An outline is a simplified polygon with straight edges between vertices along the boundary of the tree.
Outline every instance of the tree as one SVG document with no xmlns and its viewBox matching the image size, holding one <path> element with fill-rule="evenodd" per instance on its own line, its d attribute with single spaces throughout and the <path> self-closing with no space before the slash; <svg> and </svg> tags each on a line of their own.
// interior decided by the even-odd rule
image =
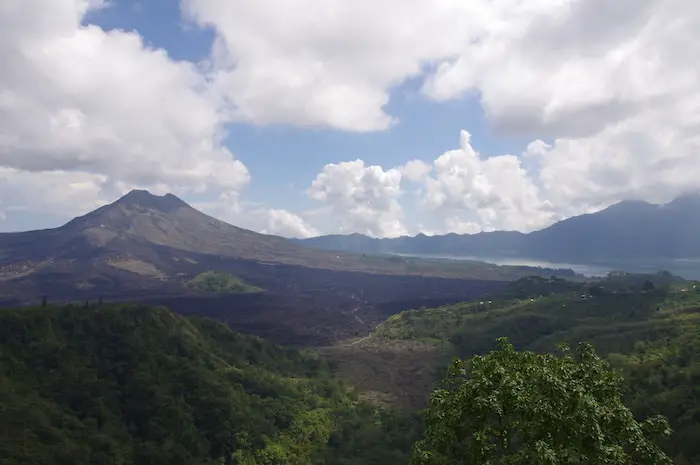
<svg viewBox="0 0 700 465">
<path fill-rule="evenodd" d="M 45 296 L 42 297 L 41 307 L 46 307 L 47 305 L 47 297 Z"/>
<path fill-rule="evenodd" d="M 599 286 L 591 286 L 588 291 L 591 296 L 597 298 L 599 298 L 603 296 L 604 292 L 603 288 Z"/>
<path fill-rule="evenodd" d="M 424 412 L 426 431 L 422 440 L 415 445 L 413 463 L 430 465 L 534 464 L 577 465 L 604 463 L 614 465 L 644 464 L 655 465 L 672 463 L 657 444 L 658 440 L 670 434 L 668 423 L 663 417 L 653 417 L 639 423 L 621 400 L 621 378 L 604 360 L 600 359 L 590 345 L 581 343 L 574 354 L 565 346 L 561 346 L 561 355 L 539 354 L 527 351 L 519 352 L 504 338 L 500 338 L 498 349 L 484 356 L 475 356 L 470 361 L 455 360 L 450 367 L 443 385 L 432 394 L 429 407 Z"/>
<path fill-rule="evenodd" d="M 643 283 L 642 290 L 645 291 L 651 291 L 655 289 L 655 286 L 653 282 L 649 280 L 647 280 Z"/>
</svg>

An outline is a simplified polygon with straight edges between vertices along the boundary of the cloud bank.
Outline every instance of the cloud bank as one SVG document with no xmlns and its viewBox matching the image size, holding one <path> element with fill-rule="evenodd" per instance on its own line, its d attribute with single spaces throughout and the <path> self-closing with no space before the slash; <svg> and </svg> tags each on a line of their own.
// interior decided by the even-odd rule
<svg viewBox="0 0 700 465">
<path fill-rule="evenodd" d="M 377 236 L 392 236 L 421 230 L 469 232 L 497 229 L 530 230 L 631 197 L 661 202 L 697 187 L 700 165 L 700 3 L 693 0 L 506 0 L 364 1 L 182 0 L 183 17 L 216 32 L 211 55 L 201 64 L 172 60 L 165 50 L 148 48 L 139 34 L 105 30 L 82 22 L 89 11 L 106 6 L 101 2 L 82 0 L 9 0 L 0 9 L 0 137 L 0 209 L 24 208 L 33 211 L 83 211 L 132 187 L 210 195 L 228 212 L 241 212 L 240 196 L 251 179 L 247 169 L 224 144 L 227 124 L 281 124 L 357 132 L 382 131 L 402 122 L 386 108 L 393 88 L 410 79 L 419 79 L 422 97 L 441 102 L 476 95 L 491 126 L 502 132 L 527 136 L 532 142 L 514 154 L 479 154 L 465 127 L 456 150 L 426 156 L 399 166 L 367 166 L 360 158 L 323 166 L 308 190 L 308 197 L 334 220 L 316 224 L 313 215 L 266 207 L 258 210 L 250 226 L 267 232 L 294 235 L 355 231 Z"/>
</svg>

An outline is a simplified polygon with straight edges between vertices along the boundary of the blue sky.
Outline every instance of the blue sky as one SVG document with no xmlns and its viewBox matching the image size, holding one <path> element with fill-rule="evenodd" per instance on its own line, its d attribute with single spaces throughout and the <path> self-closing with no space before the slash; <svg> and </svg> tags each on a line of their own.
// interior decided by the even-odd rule
<svg viewBox="0 0 700 465">
<path fill-rule="evenodd" d="M 419 94 L 420 82 L 409 80 L 391 90 L 391 99 L 385 110 L 400 121 L 389 130 L 360 133 L 328 129 L 297 128 L 291 125 L 273 125 L 231 124 L 226 144 L 250 170 L 253 180 L 245 192 L 248 201 L 294 211 L 311 208 L 315 205 L 304 192 L 325 164 L 361 159 L 367 164 L 391 168 L 415 159 L 421 159 L 429 162 L 441 154 L 457 147 L 460 130 L 466 129 L 472 134 L 474 148 L 487 158 L 490 154 L 519 153 L 530 139 L 526 137 L 497 133 L 487 124 L 476 94 L 445 102 L 430 101 Z M 111 7 L 97 12 L 86 18 L 86 23 L 96 24 L 106 30 L 119 29 L 138 32 L 148 46 L 165 49 L 173 59 L 197 62 L 208 58 L 215 35 L 210 30 L 198 27 L 182 17 L 179 5 L 174 1 L 156 0 L 147 2 L 135 0 L 116 0 Z"/>
<path fill-rule="evenodd" d="M 494 1 L 406 3 L 400 0 L 331 0 L 313 5 L 305 0 L 110 0 L 12 0 L 14 8 L 0 19 L 0 39 L 9 46 L 1 49 L 0 96 L 0 232 L 53 226 L 108 202 L 133 188 L 174 193 L 212 215 L 250 229 L 288 236 L 357 232 L 384 237 L 407 234 L 539 229 L 565 217 L 598 210 L 626 198 L 663 202 L 697 187 L 700 107 L 700 72 L 694 50 L 700 50 L 699 3 L 681 0 L 682 10 L 662 0 L 647 0 L 645 9 L 623 0 L 601 16 L 591 0 Z"/>
</svg>

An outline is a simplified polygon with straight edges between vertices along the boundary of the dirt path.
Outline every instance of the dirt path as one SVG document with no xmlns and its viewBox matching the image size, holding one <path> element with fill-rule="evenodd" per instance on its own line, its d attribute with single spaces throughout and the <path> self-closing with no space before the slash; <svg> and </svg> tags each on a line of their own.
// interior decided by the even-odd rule
<svg viewBox="0 0 700 465">
<path fill-rule="evenodd" d="M 342 343 L 335 346 L 336 347 L 348 347 L 356 345 L 361 343 L 371 338 L 371 334 L 370 334 L 354 341 Z"/>
</svg>

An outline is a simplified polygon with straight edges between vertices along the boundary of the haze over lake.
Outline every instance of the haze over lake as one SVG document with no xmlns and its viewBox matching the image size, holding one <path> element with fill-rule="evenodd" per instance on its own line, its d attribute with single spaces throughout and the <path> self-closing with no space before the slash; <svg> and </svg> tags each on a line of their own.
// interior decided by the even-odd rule
<svg viewBox="0 0 700 465">
<path fill-rule="evenodd" d="M 604 276 L 613 271 L 622 271 L 642 273 L 653 273 L 664 270 L 687 279 L 695 279 L 700 280 L 700 259 L 694 258 L 669 260 L 650 263 L 635 263 L 631 262 L 623 263 L 606 263 L 590 264 L 557 262 L 517 257 L 458 256 L 431 254 L 397 254 L 404 256 L 410 256 L 420 258 L 427 258 L 486 262 L 498 265 L 521 266 L 561 269 L 572 269 L 575 273 L 590 277 L 597 277 Z"/>
</svg>

